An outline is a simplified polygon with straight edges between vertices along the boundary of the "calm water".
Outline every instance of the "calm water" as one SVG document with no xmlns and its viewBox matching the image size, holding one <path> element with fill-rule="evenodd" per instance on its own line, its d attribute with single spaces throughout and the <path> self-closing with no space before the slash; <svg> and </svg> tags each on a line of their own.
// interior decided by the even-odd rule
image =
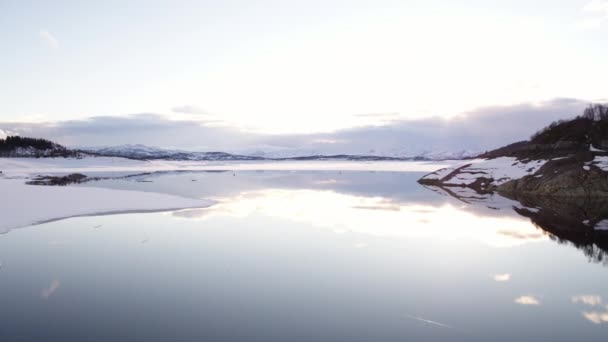
<svg viewBox="0 0 608 342">
<path fill-rule="evenodd" d="M 211 172 L 162 174 L 96 182 L 83 185 L 162 192 L 219 200 L 213 208 L 166 213 L 117 215 L 71 219 L 14 230 L 0 236 L 0 341 L 486 341 L 541 340 L 564 341 L 608 341 L 608 273 L 601 246 L 594 240 L 559 239 L 511 209 L 515 202 L 500 199 L 472 204 L 420 187 L 415 181 L 421 174 L 386 172 Z"/>
</svg>

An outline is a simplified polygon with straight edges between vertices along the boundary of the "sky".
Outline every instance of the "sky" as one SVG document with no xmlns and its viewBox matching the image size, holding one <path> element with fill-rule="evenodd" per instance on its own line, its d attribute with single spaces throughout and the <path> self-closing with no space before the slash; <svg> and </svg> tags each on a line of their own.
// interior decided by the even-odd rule
<svg viewBox="0 0 608 342">
<path fill-rule="evenodd" d="M 213 147 L 237 148 L 232 138 L 264 148 L 270 142 L 283 141 L 285 146 L 322 144 L 337 148 L 339 140 L 352 142 L 340 148 L 350 149 L 381 130 L 410 132 L 414 128 L 434 123 L 436 129 L 449 127 L 450 134 L 475 119 L 491 117 L 502 110 L 503 115 L 527 108 L 544 120 L 547 107 L 555 110 L 551 118 L 576 115 L 572 106 L 605 101 L 608 75 L 608 0 L 534 1 L 339 0 L 111 1 L 54 1 L 0 0 L 0 75 L 0 134 L 58 132 L 75 126 L 91 130 L 89 136 L 72 132 L 52 137 L 73 145 L 109 145 L 115 142 L 156 144 L 164 146 L 212 148 L 208 138 L 196 139 L 204 132 L 226 142 Z M 188 126 L 191 136 L 177 138 L 173 142 L 144 131 L 152 124 L 169 128 Z M 110 125 L 128 122 L 142 135 L 126 134 L 106 143 L 99 137 L 112 129 Z M 517 128 L 509 139 L 528 136 L 536 128 L 511 122 Z M 471 136 L 458 144 L 467 147 Z M 406 138 L 391 149 L 407 144 Z"/>
</svg>

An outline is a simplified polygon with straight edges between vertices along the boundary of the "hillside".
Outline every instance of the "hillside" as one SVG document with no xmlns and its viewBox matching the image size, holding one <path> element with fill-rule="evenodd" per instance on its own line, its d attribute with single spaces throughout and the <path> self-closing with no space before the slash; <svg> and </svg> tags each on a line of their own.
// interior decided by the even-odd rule
<svg viewBox="0 0 608 342">
<path fill-rule="evenodd" d="M 79 157 L 82 155 L 79 152 L 67 149 L 66 147 L 48 140 L 16 136 L 9 136 L 4 139 L 0 139 L 0 157 L 33 157 L 37 158 L 44 157 Z"/>
<path fill-rule="evenodd" d="M 515 157 L 519 159 L 548 159 L 592 151 L 598 152 L 608 150 L 608 105 L 594 105 L 587 108 L 582 115 L 570 120 L 564 120 L 553 122 L 548 126 L 533 134 L 529 140 L 517 142 L 479 155 L 478 158 Z"/>
<path fill-rule="evenodd" d="M 583 114 L 571 120 L 555 122 L 534 134 L 529 140 L 514 143 L 498 149 L 481 154 L 478 159 L 462 165 L 437 171 L 427 175 L 419 180 L 420 184 L 445 187 L 467 187 L 482 193 L 497 191 L 509 195 L 528 195 L 600 197 L 608 196 L 608 105 L 594 105 L 586 109 Z"/>
</svg>

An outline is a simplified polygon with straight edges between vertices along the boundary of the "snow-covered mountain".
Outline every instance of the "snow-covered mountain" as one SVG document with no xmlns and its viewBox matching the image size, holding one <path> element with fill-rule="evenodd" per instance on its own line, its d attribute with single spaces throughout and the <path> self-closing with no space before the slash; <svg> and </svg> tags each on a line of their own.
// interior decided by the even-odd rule
<svg viewBox="0 0 608 342">
<path fill-rule="evenodd" d="M 438 152 L 426 151 L 416 154 L 409 154 L 399 151 L 394 151 L 382 153 L 373 150 L 363 153 L 333 153 L 326 151 L 314 149 L 284 149 L 260 148 L 230 153 L 224 152 L 197 152 L 174 149 L 166 149 L 137 144 L 112 147 L 81 148 L 80 150 L 98 155 L 139 159 L 192 160 L 190 161 L 216 160 L 450 160 L 474 157 L 477 153 L 470 151 L 460 151 L 456 152 L 442 151 Z"/>
<path fill-rule="evenodd" d="M 96 155 L 105 156 L 120 157 L 138 159 L 153 159 L 176 160 L 189 160 L 194 161 L 213 160 L 260 160 L 264 158 L 252 156 L 239 155 L 222 152 L 197 152 L 169 149 L 165 149 L 137 144 L 133 145 L 124 145 L 112 147 L 90 148 L 81 148 L 82 151 L 88 152 Z"/>
<path fill-rule="evenodd" d="M 426 151 L 416 154 L 415 159 L 434 160 L 459 160 L 463 159 L 474 158 L 481 153 L 477 151 L 465 150 L 459 151 Z"/>
<path fill-rule="evenodd" d="M 397 148 L 385 151 L 383 150 L 370 149 L 366 151 L 342 151 L 338 152 L 331 150 L 308 148 L 278 149 L 269 147 L 240 150 L 238 154 L 244 155 L 255 156 L 267 159 L 299 159 L 316 156 L 338 156 L 361 157 L 383 159 L 424 160 L 458 160 L 476 157 L 480 152 L 470 150 L 450 151 L 434 151 L 430 150 L 426 151 L 412 151 L 406 148 L 399 149 Z"/>
</svg>

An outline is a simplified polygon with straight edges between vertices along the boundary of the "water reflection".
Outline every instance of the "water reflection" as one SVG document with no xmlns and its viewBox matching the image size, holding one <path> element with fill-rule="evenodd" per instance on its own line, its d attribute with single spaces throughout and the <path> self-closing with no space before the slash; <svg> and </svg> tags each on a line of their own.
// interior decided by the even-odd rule
<svg viewBox="0 0 608 342">
<path fill-rule="evenodd" d="M 601 263 L 607 265 L 606 253 L 608 253 L 608 230 L 605 226 L 608 221 L 608 199 L 575 197 L 562 198 L 523 196 L 512 196 L 506 197 L 496 194 L 478 194 L 474 190 L 466 188 L 458 188 L 448 189 L 436 187 L 428 187 L 432 191 L 450 196 L 469 205 L 469 210 L 485 210 L 490 209 L 505 212 L 514 212 L 521 216 L 529 219 L 536 227 L 545 232 L 549 238 L 559 243 L 572 245 L 583 252 L 591 262 Z M 507 234 L 518 232 L 503 232 Z"/>
<path fill-rule="evenodd" d="M 444 193 L 442 197 L 414 183 L 420 174 L 352 172 L 275 172 L 189 173 L 141 176 L 149 182 L 126 180 L 105 181 L 84 185 L 169 193 L 220 200 L 213 208 L 170 213 L 136 214 L 75 218 L 11 232 L 0 237 L 0 258 L 5 264 L 0 273 L 0 318 L 4 323 L 0 331 L 0 341 L 25 336 L 24 340 L 95 341 L 194 341 L 209 340 L 242 341 L 494 341 L 531 340 L 572 341 L 604 341 L 608 327 L 606 302 L 607 269 L 587 262 L 575 248 L 565 248 L 548 240 L 554 233 L 535 227 L 530 218 L 513 209 L 541 212 L 543 207 L 497 196 L 484 198 L 473 194 L 463 200 Z"/>
<path fill-rule="evenodd" d="M 582 305 L 589 307 L 582 311 L 582 316 L 589 321 L 595 324 L 608 324 L 608 305 L 603 305 L 603 300 L 601 296 L 597 295 L 578 295 L 572 297 L 572 302 L 576 304 L 577 303 L 584 304 Z"/>
<path fill-rule="evenodd" d="M 211 208 L 180 211 L 173 213 L 177 217 L 192 219 L 207 219 L 214 216 L 246 217 L 259 214 L 306 223 L 336 231 L 350 231 L 375 236 L 405 238 L 430 238 L 442 240 L 474 239 L 495 247 L 510 247 L 526 243 L 547 240 L 546 236 L 535 228 L 526 220 L 516 216 L 483 216 L 453 204 L 447 203 L 438 206 L 410 203 L 399 203 L 389 198 L 356 196 L 332 191 L 267 189 L 259 191 L 241 193 L 236 196 L 221 199 L 219 204 Z"/>
<path fill-rule="evenodd" d="M 522 305 L 540 305 L 540 300 L 533 296 L 526 295 L 528 296 L 521 296 L 515 299 L 515 303 Z"/>
<path fill-rule="evenodd" d="M 507 273 L 503 274 L 496 274 L 492 277 L 495 281 L 500 282 L 505 282 L 510 280 L 511 278 L 511 274 Z"/>
<path fill-rule="evenodd" d="M 41 291 L 41 296 L 43 299 L 47 299 L 51 297 L 61 286 L 61 282 L 59 280 L 55 279 L 54 279 L 48 286 Z"/>
<path fill-rule="evenodd" d="M 585 201 L 580 199 L 520 198 L 508 198 L 494 194 L 480 194 L 469 188 L 456 188 L 422 187 L 415 182 L 423 174 L 415 172 L 356 172 L 322 171 L 289 172 L 281 171 L 241 171 L 236 178 L 232 172 L 182 172 L 149 174 L 118 180 L 105 180 L 84 185 L 160 192 L 202 198 L 210 198 L 222 201 L 220 205 L 210 209 L 179 212 L 174 215 L 184 218 L 201 219 L 205 216 L 230 215 L 240 218 L 256 212 L 281 218 L 312 222 L 316 225 L 340 231 L 351 230 L 379 236 L 408 237 L 429 237 L 443 239 L 471 237 L 493 246 L 512 246 L 534 241 L 550 239 L 575 246 L 587 256 L 590 261 L 607 264 L 605 255 L 608 250 L 608 200 Z"/>
<path fill-rule="evenodd" d="M 602 300 L 601 296 L 597 295 L 578 295 L 572 297 L 572 302 L 575 303 L 580 303 L 591 306 L 597 306 L 602 304 Z"/>
<path fill-rule="evenodd" d="M 608 200 L 604 199 L 567 198 L 533 197 L 517 197 L 523 207 L 513 209 L 519 214 L 530 219 L 536 226 L 550 233 L 550 237 L 559 243 L 572 244 L 580 250 L 592 261 L 608 265 L 606 254 L 608 250 L 608 230 L 598 229 L 598 224 L 608 219 Z"/>
</svg>

